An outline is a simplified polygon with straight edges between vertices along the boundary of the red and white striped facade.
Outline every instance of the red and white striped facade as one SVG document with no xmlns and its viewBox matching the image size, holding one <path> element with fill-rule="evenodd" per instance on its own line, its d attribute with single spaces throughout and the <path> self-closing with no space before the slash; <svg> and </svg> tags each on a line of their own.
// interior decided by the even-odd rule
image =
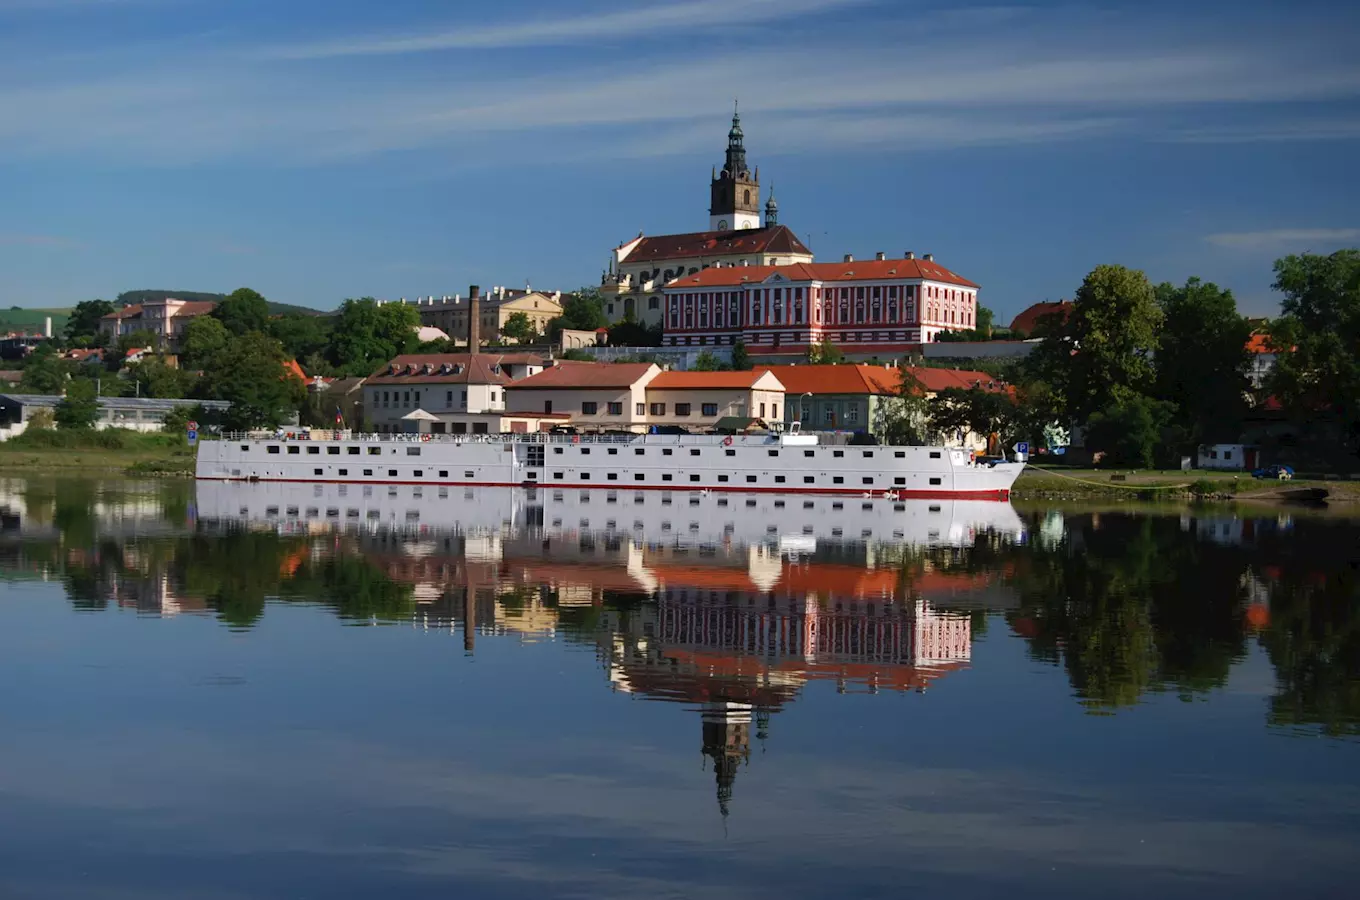
<svg viewBox="0 0 1360 900">
<path fill-rule="evenodd" d="M 930 256 L 919 260 L 909 254 L 903 259 L 846 260 L 836 263 L 802 263 L 784 266 L 714 267 L 676 279 L 665 286 L 664 346 L 732 345 L 740 339 L 751 352 L 800 354 L 827 339 L 849 352 L 897 352 L 907 345 L 932 341 L 937 332 L 975 328 L 978 285 L 936 264 Z"/>
</svg>

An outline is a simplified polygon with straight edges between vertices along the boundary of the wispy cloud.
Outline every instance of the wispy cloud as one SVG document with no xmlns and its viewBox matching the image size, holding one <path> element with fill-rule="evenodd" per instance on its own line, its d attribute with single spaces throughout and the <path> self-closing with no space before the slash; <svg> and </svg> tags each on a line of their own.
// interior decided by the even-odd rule
<svg viewBox="0 0 1360 900">
<path fill-rule="evenodd" d="M 1312 119 L 1304 121 L 1267 122 L 1186 129 L 1169 133 L 1167 139 L 1174 142 L 1187 143 L 1229 143 L 1298 142 L 1360 140 L 1360 122 L 1351 115 L 1343 115 L 1333 119 Z"/>
<path fill-rule="evenodd" d="M 794 17 L 827 12 L 853 5 L 862 5 L 870 0 L 686 0 L 615 11 L 501 24 L 452 27 L 377 38 L 347 38 L 266 48 L 265 57 L 289 59 L 312 59 L 347 56 L 386 55 L 452 50 L 470 50 L 571 44 L 585 41 L 647 36 L 699 29 L 707 30 L 788 20 Z"/>
<path fill-rule="evenodd" d="M 1208 235 L 1206 239 L 1210 244 L 1230 249 L 1265 250 L 1296 248 L 1309 249 L 1331 249 L 1345 243 L 1360 241 L 1360 228 L 1296 228 L 1243 232 L 1227 232 Z"/>
</svg>

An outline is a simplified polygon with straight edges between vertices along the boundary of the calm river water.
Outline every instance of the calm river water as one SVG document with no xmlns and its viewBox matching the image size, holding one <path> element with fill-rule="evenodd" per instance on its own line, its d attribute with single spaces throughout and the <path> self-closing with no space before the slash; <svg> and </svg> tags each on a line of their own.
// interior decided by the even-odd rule
<svg viewBox="0 0 1360 900">
<path fill-rule="evenodd" d="M 0 898 L 656 897 L 1354 897 L 1360 891 L 1360 523 L 1332 514 L 1283 510 L 1076 508 L 667 494 L 375 489 L 10 479 L 0 484 Z"/>
</svg>

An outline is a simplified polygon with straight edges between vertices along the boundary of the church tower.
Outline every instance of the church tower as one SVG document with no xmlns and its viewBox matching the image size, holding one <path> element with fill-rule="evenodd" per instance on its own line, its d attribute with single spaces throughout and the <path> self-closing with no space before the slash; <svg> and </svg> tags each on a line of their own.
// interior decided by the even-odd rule
<svg viewBox="0 0 1360 900">
<path fill-rule="evenodd" d="M 760 228 L 760 194 L 757 168 L 754 173 L 748 170 L 739 113 L 734 109 L 723 171 L 714 173 L 711 186 L 710 231 L 722 231 Z"/>
</svg>

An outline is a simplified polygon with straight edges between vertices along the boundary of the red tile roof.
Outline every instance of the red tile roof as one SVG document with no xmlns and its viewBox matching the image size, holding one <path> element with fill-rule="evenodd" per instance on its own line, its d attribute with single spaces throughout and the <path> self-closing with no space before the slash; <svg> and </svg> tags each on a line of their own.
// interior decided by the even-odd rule
<svg viewBox="0 0 1360 900">
<path fill-rule="evenodd" d="M 1252 334 L 1246 346 L 1247 351 L 1254 354 L 1272 354 L 1278 352 L 1271 340 L 1270 334 Z"/>
<path fill-rule="evenodd" d="M 1013 319 L 1010 326 L 1011 330 L 1020 331 L 1027 335 L 1032 335 L 1041 320 L 1049 316 L 1058 316 L 1058 321 L 1065 322 L 1070 313 L 1073 305 L 1071 301 L 1061 300 L 1057 302 L 1044 302 L 1036 303 L 1024 310 Z"/>
<path fill-rule="evenodd" d="M 142 313 L 142 307 L 140 304 L 135 304 L 126 306 L 109 314 L 102 316 L 101 319 L 112 319 L 114 320 L 133 317 Z"/>
<path fill-rule="evenodd" d="M 896 394 L 901 383 L 902 369 L 862 364 L 852 365 L 815 365 L 759 366 L 758 370 L 772 372 L 784 384 L 786 393 L 790 395 L 809 393 L 816 395 L 835 394 L 867 394 L 883 396 Z M 920 367 L 911 367 L 906 370 L 919 381 L 926 392 L 935 394 L 950 387 L 968 389 L 979 386 L 985 389 L 998 391 L 1004 389 L 1001 381 L 986 373 L 977 371 Z"/>
<path fill-rule="evenodd" d="M 715 371 L 711 372 L 697 371 L 673 371 L 663 372 L 647 384 L 648 389 L 669 390 L 704 389 L 750 389 L 765 373 L 764 369 L 754 371 Z"/>
<path fill-rule="evenodd" d="M 756 370 L 772 372 L 784 386 L 787 394 L 862 394 L 885 395 L 896 393 L 899 382 L 898 370 L 868 365 L 810 365 L 758 366 Z"/>
<path fill-rule="evenodd" d="M 787 226 L 777 225 L 771 227 L 733 231 L 715 231 L 645 237 L 621 260 L 626 264 L 653 261 L 659 262 L 673 259 L 735 255 L 744 253 L 799 254 L 812 255 L 810 251 Z"/>
<path fill-rule="evenodd" d="M 182 304 L 175 308 L 174 316 L 189 316 L 190 317 L 209 313 L 215 308 L 216 303 L 212 301 L 176 301 L 172 298 L 167 298 L 167 302 L 173 301 Z M 116 320 L 135 317 L 141 315 L 144 310 L 144 304 L 132 304 L 100 318 Z M 159 305 L 157 302 L 150 305 Z"/>
<path fill-rule="evenodd" d="M 494 371 L 496 366 L 517 365 L 543 365 L 542 358 L 532 354 L 472 354 L 407 354 L 396 357 L 368 379 L 367 383 L 376 385 L 391 384 L 510 384 L 511 378 L 504 370 Z"/>
<path fill-rule="evenodd" d="M 974 288 L 978 285 L 931 261 L 919 259 L 891 259 L 828 263 L 802 263 L 780 266 L 734 266 L 712 267 L 697 273 L 680 277 L 665 286 L 669 289 L 732 286 L 759 283 L 776 272 L 791 282 L 842 282 L 898 279 L 934 281 Z"/>
<path fill-rule="evenodd" d="M 628 388 L 635 384 L 655 368 L 652 363 L 600 363 L 569 361 L 561 361 L 552 367 L 508 386 L 512 389 L 589 389 Z"/>
</svg>

